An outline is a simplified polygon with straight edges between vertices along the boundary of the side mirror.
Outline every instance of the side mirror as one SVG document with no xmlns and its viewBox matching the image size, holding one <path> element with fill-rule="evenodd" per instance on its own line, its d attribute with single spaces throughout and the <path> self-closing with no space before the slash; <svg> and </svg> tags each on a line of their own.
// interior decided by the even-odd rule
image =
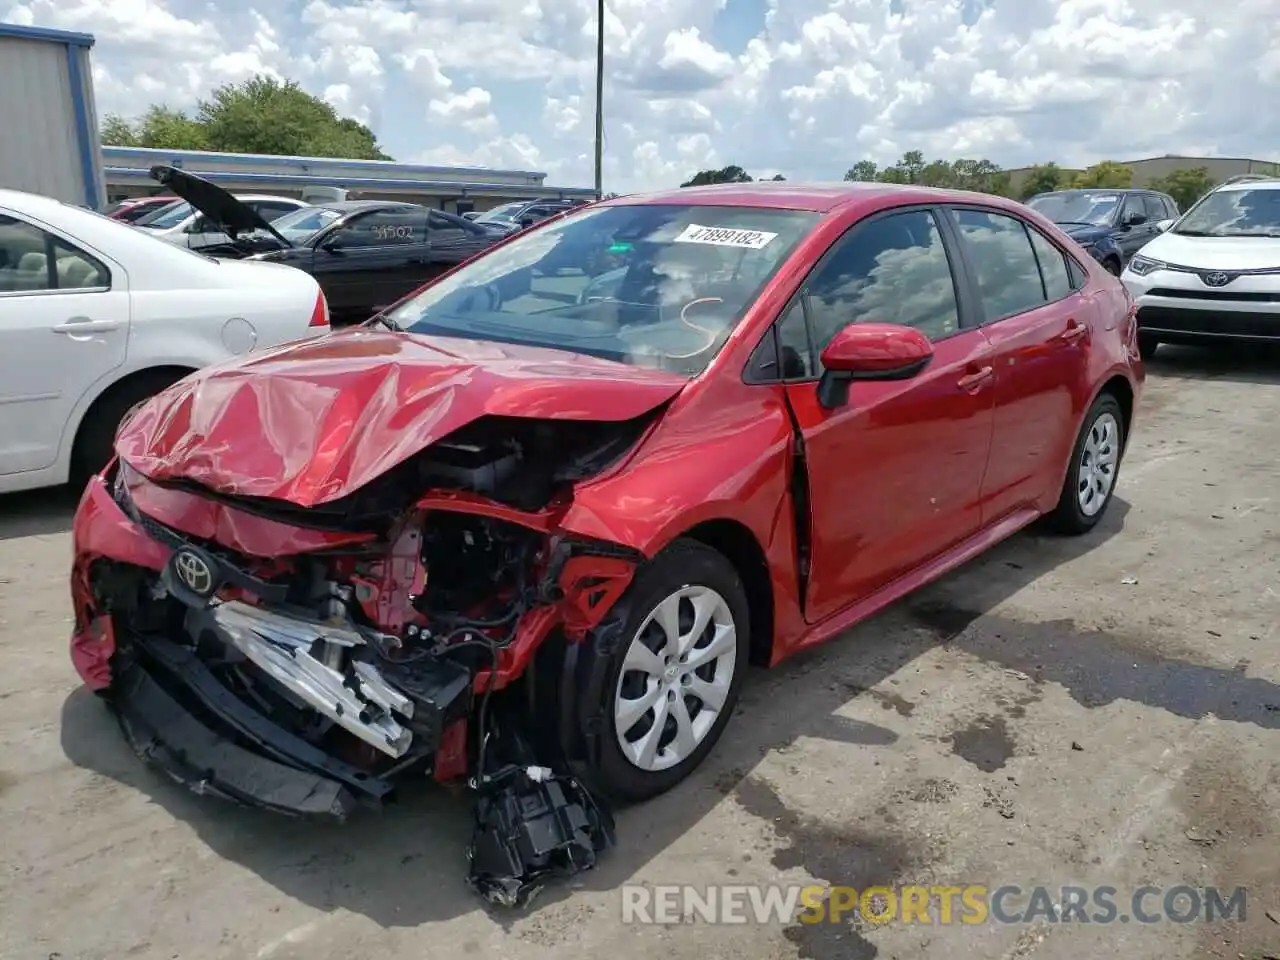
<svg viewBox="0 0 1280 960">
<path fill-rule="evenodd" d="M 195 234 L 211 232 L 211 227 L 207 219 L 203 216 L 198 216 L 186 226 L 185 232 L 189 234 Z"/>
<path fill-rule="evenodd" d="M 904 380 L 915 376 L 925 368 L 933 357 L 932 344 L 926 336 L 915 328 L 894 324 L 863 322 L 848 325 L 837 333 L 822 351 L 820 359 L 824 371 L 818 385 L 818 401 L 824 408 L 833 409 L 847 402 L 849 383 L 858 380 Z"/>
<path fill-rule="evenodd" d="M 340 239 L 332 235 L 323 240 L 317 245 L 317 249 L 330 253 L 340 253 L 342 250 L 342 244 Z"/>
<path fill-rule="evenodd" d="M 1176 221 L 1175 219 L 1166 219 L 1157 222 L 1156 227 L 1157 231 L 1163 233 L 1170 229 Z"/>
<path fill-rule="evenodd" d="M 1141 225 L 1147 222 L 1147 217 L 1139 212 L 1133 211 L 1125 214 L 1122 222 L 1124 226 L 1134 226 Z"/>
<path fill-rule="evenodd" d="M 532 226 L 537 221 L 534 217 L 527 215 L 521 218 L 519 222 L 520 229 L 526 229 Z"/>
</svg>

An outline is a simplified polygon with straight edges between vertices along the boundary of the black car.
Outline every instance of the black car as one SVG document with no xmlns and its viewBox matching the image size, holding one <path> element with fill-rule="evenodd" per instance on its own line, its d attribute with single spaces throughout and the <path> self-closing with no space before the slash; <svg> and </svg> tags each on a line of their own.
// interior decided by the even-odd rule
<svg viewBox="0 0 1280 960">
<path fill-rule="evenodd" d="M 501 240 L 506 233 L 488 230 L 458 216 L 407 202 L 369 200 L 339 201 L 302 208 L 269 223 L 218 185 L 176 168 L 164 166 L 151 169 L 151 176 L 185 199 L 232 238 L 230 242 L 199 248 L 202 254 L 225 258 L 265 260 L 293 265 L 315 276 L 325 294 L 333 327 L 363 322 L 431 279 Z"/>
<path fill-rule="evenodd" d="M 1085 188 L 1046 192 L 1028 199 L 1027 205 L 1054 222 L 1087 250 L 1112 273 L 1118 276 L 1134 253 L 1161 232 L 1161 224 L 1179 217 L 1178 205 L 1169 195 L 1152 190 Z"/>
</svg>

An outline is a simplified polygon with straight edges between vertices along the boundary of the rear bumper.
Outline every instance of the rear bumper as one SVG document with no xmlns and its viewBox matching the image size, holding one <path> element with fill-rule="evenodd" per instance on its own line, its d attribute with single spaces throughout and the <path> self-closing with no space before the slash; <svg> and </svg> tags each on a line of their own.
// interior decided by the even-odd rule
<svg viewBox="0 0 1280 960">
<path fill-rule="evenodd" d="M 344 819 L 359 807 L 377 807 L 391 796 L 391 783 L 333 757 L 270 721 L 226 689 L 193 653 L 166 641 L 131 637 L 129 658 L 117 665 L 110 698 L 125 737 L 139 757 L 198 794 L 218 796 L 242 804 L 295 816 Z"/>
</svg>

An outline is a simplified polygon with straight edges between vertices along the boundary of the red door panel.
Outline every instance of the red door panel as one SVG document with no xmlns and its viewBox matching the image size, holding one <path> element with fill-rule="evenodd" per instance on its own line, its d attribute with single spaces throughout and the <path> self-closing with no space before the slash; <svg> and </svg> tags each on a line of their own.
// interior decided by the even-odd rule
<svg viewBox="0 0 1280 960">
<path fill-rule="evenodd" d="M 904 381 L 857 382 L 851 385 L 848 404 L 830 411 L 819 406 L 815 383 L 791 383 L 785 388 L 804 439 L 812 516 L 812 560 L 805 618 L 813 623 L 866 596 L 977 531 L 981 521 L 979 497 L 991 443 L 996 379 L 989 343 L 981 330 L 967 330 L 936 342 L 934 358 L 921 374 Z"/>
<path fill-rule="evenodd" d="M 1092 337 L 1089 320 L 1093 312 L 1092 303 L 1078 294 L 984 328 L 992 347 L 996 373 L 993 445 L 982 494 L 985 522 L 991 522 L 1015 510 L 1037 503 L 1050 493 L 1056 498 L 1063 466 L 1076 437 L 1074 385 L 1083 381 Z"/>
</svg>

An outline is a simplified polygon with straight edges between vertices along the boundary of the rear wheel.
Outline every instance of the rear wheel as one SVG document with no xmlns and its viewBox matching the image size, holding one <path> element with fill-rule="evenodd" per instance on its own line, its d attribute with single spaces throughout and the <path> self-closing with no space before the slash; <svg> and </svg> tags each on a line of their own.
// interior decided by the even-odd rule
<svg viewBox="0 0 1280 960">
<path fill-rule="evenodd" d="M 657 556 L 642 570 L 619 605 L 625 605 L 623 639 L 606 671 L 604 715 L 606 728 L 593 781 L 604 793 L 620 801 L 642 801 L 671 789 L 696 769 L 711 751 L 731 717 L 748 664 L 749 626 L 746 592 L 733 566 L 718 552 L 698 542 L 680 540 Z"/>
<path fill-rule="evenodd" d="M 1074 447 L 1071 461 L 1056 508 L 1047 518 L 1051 527 L 1064 534 L 1077 535 L 1088 532 L 1101 520 L 1113 496 L 1124 445 L 1124 417 L 1119 403 L 1111 393 L 1103 393 L 1095 401 L 1086 416 Z"/>
<path fill-rule="evenodd" d="M 132 408 L 181 379 L 183 372 L 166 370 L 138 374 L 110 388 L 93 403 L 80 425 L 73 448 L 69 482 L 76 491 L 81 490 L 93 476 L 102 471 L 113 456 L 115 436 L 124 417 Z"/>
<path fill-rule="evenodd" d="M 1138 333 L 1138 344 L 1140 356 L 1144 360 L 1150 360 L 1155 354 L 1160 345 L 1160 340 L 1151 334 Z"/>
</svg>

